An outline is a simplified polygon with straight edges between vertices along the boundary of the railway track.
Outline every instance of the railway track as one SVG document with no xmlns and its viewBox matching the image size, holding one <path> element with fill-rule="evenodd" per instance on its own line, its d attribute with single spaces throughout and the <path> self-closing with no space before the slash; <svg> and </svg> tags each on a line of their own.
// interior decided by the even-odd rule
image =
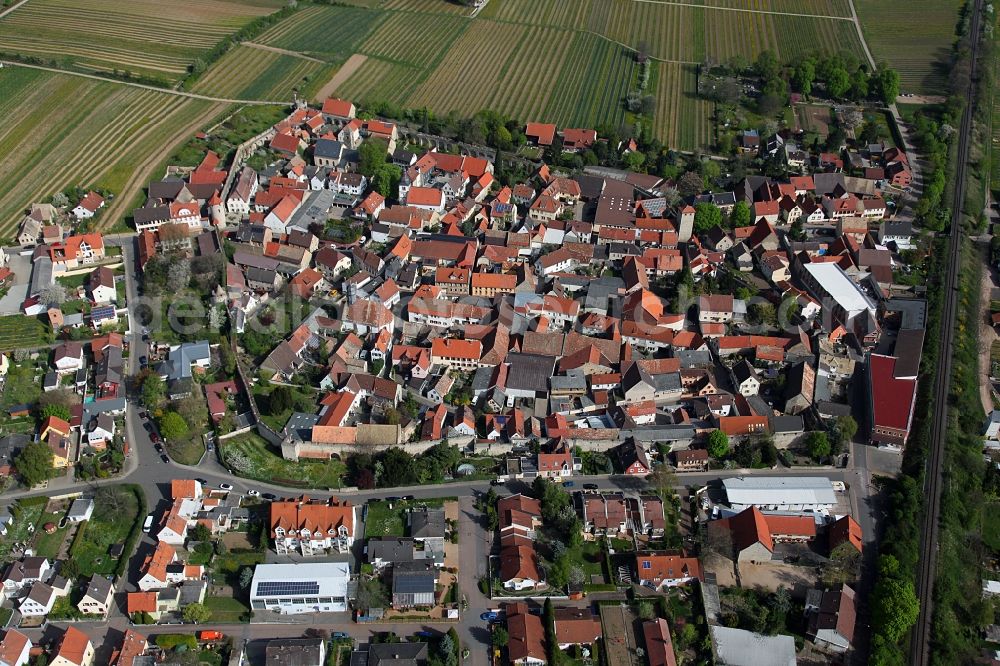
<svg viewBox="0 0 1000 666">
<path fill-rule="evenodd" d="M 958 276 L 961 254 L 961 213 L 964 197 L 970 135 L 977 77 L 982 0 L 976 0 L 971 20 L 970 33 L 972 37 L 970 82 L 965 94 L 967 101 L 960 128 L 952 217 L 949 239 L 949 265 L 945 279 L 945 296 L 941 324 L 940 360 L 935 379 L 934 391 L 936 410 L 931 446 L 925 466 L 925 482 L 924 493 L 927 499 L 922 528 L 923 536 L 916 591 L 920 602 L 920 611 L 913 631 L 910 649 L 910 663 L 919 666 L 926 666 L 931 663 L 931 642 L 933 611 L 933 599 L 939 538 L 939 524 L 944 452 L 947 430 L 947 404 L 951 380 L 954 328 L 958 297 Z"/>
</svg>

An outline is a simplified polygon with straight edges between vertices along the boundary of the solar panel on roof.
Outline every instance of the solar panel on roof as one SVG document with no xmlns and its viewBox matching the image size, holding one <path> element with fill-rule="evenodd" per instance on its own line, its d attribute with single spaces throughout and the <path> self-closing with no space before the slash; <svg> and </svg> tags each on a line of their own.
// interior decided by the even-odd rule
<svg viewBox="0 0 1000 666">
<path fill-rule="evenodd" d="M 315 595 L 319 594 L 319 583 L 314 581 L 261 581 L 257 587 L 257 596 L 283 596 L 306 595 Z"/>
</svg>

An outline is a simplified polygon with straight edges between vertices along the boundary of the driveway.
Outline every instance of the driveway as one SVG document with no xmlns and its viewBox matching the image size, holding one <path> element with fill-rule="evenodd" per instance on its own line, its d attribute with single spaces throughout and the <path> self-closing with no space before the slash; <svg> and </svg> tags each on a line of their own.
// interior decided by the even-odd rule
<svg viewBox="0 0 1000 666">
<path fill-rule="evenodd" d="M 0 316 L 21 313 L 21 306 L 26 298 L 30 282 L 31 268 L 31 255 L 23 256 L 16 253 L 17 247 L 9 250 L 9 259 L 8 266 L 14 275 L 14 282 L 5 295 L 0 300 Z"/>
</svg>

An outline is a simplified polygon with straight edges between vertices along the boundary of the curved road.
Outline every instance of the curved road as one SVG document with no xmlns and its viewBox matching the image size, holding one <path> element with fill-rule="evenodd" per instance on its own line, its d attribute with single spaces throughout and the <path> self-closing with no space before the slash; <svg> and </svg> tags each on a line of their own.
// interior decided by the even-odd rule
<svg viewBox="0 0 1000 666">
<path fill-rule="evenodd" d="M 134 82 L 122 80 L 52 67 L 0 59 L 0 63 L 5 67 L 21 67 L 51 72 L 64 75 L 114 83 L 127 86 L 188 98 L 216 102 L 249 105 L 279 105 L 284 106 L 288 105 L 288 101 L 271 101 L 222 98 L 165 88 Z"/>
</svg>

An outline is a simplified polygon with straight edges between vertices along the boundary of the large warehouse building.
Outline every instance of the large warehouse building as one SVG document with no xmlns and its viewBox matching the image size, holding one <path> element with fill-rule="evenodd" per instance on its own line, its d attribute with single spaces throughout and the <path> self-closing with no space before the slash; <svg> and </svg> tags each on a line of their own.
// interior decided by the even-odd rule
<svg viewBox="0 0 1000 666">
<path fill-rule="evenodd" d="M 349 564 L 342 562 L 326 563 L 270 564 L 257 564 L 251 586 L 251 607 L 254 611 L 265 610 L 285 614 L 324 612 L 343 612 L 347 610 L 348 590 L 350 579 Z"/>
<path fill-rule="evenodd" d="M 831 481 L 824 477 L 745 477 L 724 479 L 723 483 L 729 505 L 737 512 L 754 505 L 762 510 L 781 511 L 797 511 L 828 510 L 834 507 L 837 502 Z"/>
</svg>

